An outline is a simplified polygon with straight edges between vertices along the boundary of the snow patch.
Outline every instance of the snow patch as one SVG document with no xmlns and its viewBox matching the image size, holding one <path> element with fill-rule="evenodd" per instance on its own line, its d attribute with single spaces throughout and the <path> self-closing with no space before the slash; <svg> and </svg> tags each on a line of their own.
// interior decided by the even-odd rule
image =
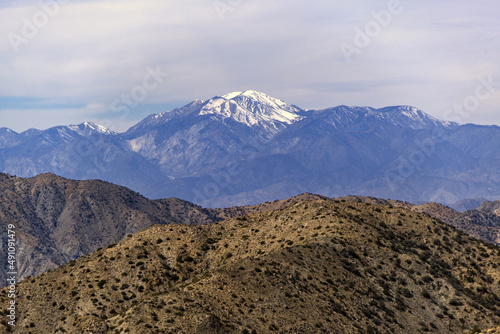
<svg viewBox="0 0 500 334">
<path fill-rule="evenodd" d="M 199 115 L 213 115 L 225 118 L 229 118 L 253 128 L 260 128 L 260 130 L 268 135 L 273 135 L 289 125 L 304 118 L 300 114 L 302 110 L 283 101 L 269 96 L 263 93 L 251 90 L 241 92 L 235 92 L 227 94 L 221 97 L 215 97 L 207 102 L 200 110 Z"/>
<path fill-rule="evenodd" d="M 223 96 L 222 97 L 227 100 L 229 100 L 235 97 L 240 95 L 241 94 L 243 93 L 241 92 L 233 92 L 228 94 L 227 94 Z"/>
<path fill-rule="evenodd" d="M 109 135 L 115 134 L 116 133 L 112 131 L 103 126 L 97 124 L 92 122 L 86 122 L 76 125 L 71 125 L 67 126 L 67 128 L 76 132 L 81 135 L 85 135 L 90 133 L 97 132 L 102 134 Z"/>
</svg>

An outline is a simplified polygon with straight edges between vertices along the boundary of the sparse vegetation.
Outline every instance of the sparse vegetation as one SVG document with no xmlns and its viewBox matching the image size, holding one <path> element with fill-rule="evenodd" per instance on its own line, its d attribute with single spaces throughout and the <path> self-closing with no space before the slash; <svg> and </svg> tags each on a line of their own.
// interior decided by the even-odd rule
<svg viewBox="0 0 500 334">
<path fill-rule="evenodd" d="M 302 331 L 308 333 L 409 333 L 430 332 L 452 334 L 484 328 L 492 328 L 500 323 L 500 275 L 497 264 L 500 259 L 497 246 L 490 247 L 422 214 L 411 213 L 403 208 L 338 200 L 319 200 L 293 204 L 289 207 L 202 226 L 169 225 L 152 227 L 124 239 L 111 247 L 81 258 L 44 275 L 24 280 L 18 287 L 24 292 L 19 297 L 21 321 L 26 324 L 36 324 L 36 333 L 52 333 L 55 329 L 67 333 L 99 332 L 128 333 L 273 333 Z M 101 261 L 113 258 L 105 264 Z M 13 330 L 23 333 L 22 328 Z"/>
</svg>

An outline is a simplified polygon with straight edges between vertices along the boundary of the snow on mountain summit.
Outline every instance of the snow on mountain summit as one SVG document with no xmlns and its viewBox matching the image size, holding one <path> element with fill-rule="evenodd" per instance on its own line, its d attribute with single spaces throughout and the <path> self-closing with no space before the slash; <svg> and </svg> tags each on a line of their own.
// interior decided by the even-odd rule
<svg viewBox="0 0 500 334">
<path fill-rule="evenodd" d="M 271 97 L 264 93 L 252 90 L 248 90 L 243 92 L 235 92 L 227 94 L 222 97 L 228 100 L 240 100 L 245 98 L 260 102 L 264 104 L 275 105 L 282 107 L 286 107 L 289 106 L 287 103 L 281 100 Z"/>
<path fill-rule="evenodd" d="M 274 135 L 281 129 L 304 118 L 301 114 L 302 110 L 281 100 L 269 96 L 263 93 L 251 90 L 241 92 L 235 92 L 227 94 L 221 97 L 215 97 L 206 102 L 204 106 L 200 109 L 199 115 L 212 115 L 224 118 L 229 118 L 238 122 L 254 128 L 259 127 L 269 135 Z"/>
<path fill-rule="evenodd" d="M 105 127 L 92 122 L 85 122 L 77 125 L 72 125 L 68 126 L 68 128 L 80 134 L 81 135 L 86 135 L 94 133 L 98 133 L 108 135 L 116 134 L 114 132 L 110 130 Z"/>
<path fill-rule="evenodd" d="M 390 125 L 404 128 L 419 129 L 429 129 L 434 127 L 447 128 L 457 124 L 439 120 L 414 107 L 408 106 L 395 106 L 378 109 L 367 107 L 351 107 L 342 105 L 337 107 L 318 110 L 305 110 L 284 101 L 254 90 L 245 91 L 236 91 L 220 96 L 216 96 L 208 100 L 195 100 L 180 108 L 158 114 L 152 114 L 128 130 L 126 136 L 130 138 L 149 129 L 165 127 L 170 132 L 180 124 L 176 121 L 184 118 L 193 124 L 207 118 L 220 124 L 221 123 L 231 131 L 240 131 L 241 126 L 249 127 L 251 132 L 266 140 L 276 135 L 293 124 L 304 122 L 313 122 L 317 119 L 322 119 L 338 130 L 342 129 L 347 130 L 355 128 L 360 124 L 371 125 L 376 123 L 382 126 Z"/>
<path fill-rule="evenodd" d="M 242 94 L 244 92 L 233 92 L 228 94 L 227 94 L 223 96 L 222 97 L 227 100 L 229 100 L 237 96 Z"/>
</svg>

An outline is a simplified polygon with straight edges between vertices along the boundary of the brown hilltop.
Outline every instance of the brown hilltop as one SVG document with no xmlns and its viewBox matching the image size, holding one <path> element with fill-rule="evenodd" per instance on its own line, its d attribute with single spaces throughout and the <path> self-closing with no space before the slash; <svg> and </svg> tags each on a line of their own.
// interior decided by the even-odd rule
<svg viewBox="0 0 500 334">
<path fill-rule="evenodd" d="M 232 219 L 203 226 L 169 225 L 154 226 L 124 239 L 117 244 L 100 250 L 38 277 L 27 279 L 18 285 L 18 320 L 14 333 L 287 333 L 465 333 L 493 328 L 500 323 L 500 252 L 499 247 L 470 238 L 463 233 L 424 214 L 416 213 L 399 207 L 350 201 L 318 200 L 298 202 L 286 208 Z M 0 295 L 3 305 L 7 301 L 4 289 Z"/>
<path fill-rule="evenodd" d="M 387 199 L 381 199 L 372 197 L 358 196 L 351 196 L 340 197 L 339 200 L 353 201 L 357 201 L 366 203 L 387 205 L 390 206 L 399 207 L 416 212 L 423 213 L 427 214 L 432 217 L 440 220 L 447 223 L 451 222 L 456 218 L 459 213 L 455 210 L 449 207 L 442 204 L 436 203 L 427 203 L 419 205 L 414 204 L 407 202 L 395 200 Z"/>
<path fill-rule="evenodd" d="M 282 200 L 278 200 L 267 202 L 261 204 L 248 206 L 242 206 L 232 207 L 220 209 L 207 209 L 214 213 L 213 214 L 225 219 L 235 217 L 248 215 L 285 208 L 299 202 L 316 200 L 323 199 L 327 199 L 327 197 L 319 195 L 308 193 L 304 193 L 297 196 Z"/>
<path fill-rule="evenodd" d="M 411 204 L 411 203 L 394 200 L 390 200 L 359 196 L 348 196 L 339 198 L 339 200 L 354 201 L 368 203 L 374 203 L 388 205 L 396 207 L 401 207 L 416 212 L 424 213 L 434 218 L 442 221 L 463 231 L 469 235 L 489 243 L 500 245 L 500 201 L 496 201 L 492 202 L 486 201 L 474 210 L 465 211 L 460 213 L 449 207 L 438 203 L 428 203 L 420 205 Z"/>
<path fill-rule="evenodd" d="M 155 224 L 201 224 L 212 223 L 227 218 L 281 208 L 299 201 L 323 198 L 321 196 L 305 194 L 286 200 L 271 202 L 253 206 L 222 209 L 206 209 L 191 203 L 175 198 L 150 200 L 124 187 L 98 180 L 77 181 L 64 178 L 49 173 L 26 179 L 0 173 L 0 221 L 5 229 L 8 224 L 15 224 L 18 238 L 19 279 L 29 276 L 35 276 L 63 264 L 120 240 L 128 234 L 135 233 Z M 5 286 L 5 271 L 0 271 L 0 286 Z"/>
<path fill-rule="evenodd" d="M 416 205 L 410 210 L 417 212 L 425 213 L 434 218 L 440 219 L 442 221 L 446 223 L 450 223 L 456 218 L 459 213 L 453 209 L 447 206 L 437 203 L 427 203 L 420 205 Z"/>
</svg>

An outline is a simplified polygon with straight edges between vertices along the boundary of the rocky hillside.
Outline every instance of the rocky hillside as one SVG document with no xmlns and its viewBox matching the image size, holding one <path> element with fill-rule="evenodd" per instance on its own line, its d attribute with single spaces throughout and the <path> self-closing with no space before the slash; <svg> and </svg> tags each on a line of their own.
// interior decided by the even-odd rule
<svg viewBox="0 0 500 334">
<path fill-rule="evenodd" d="M 471 236 L 489 243 L 500 245 L 500 201 L 491 202 L 487 201 L 483 202 L 477 209 L 466 211 L 460 213 L 449 207 L 438 203 L 428 203 L 417 205 L 410 203 L 401 201 L 381 199 L 372 197 L 354 196 L 347 196 L 338 199 L 348 201 L 355 201 L 374 204 L 380 204 L 403 208 L 420 213 L 424 213 L 436 219 L 455 227 Z"/>
<path fill-rule="evenodd" d="M 460 214 L 449 223 L 458 228 L 467 231 L 467 233 L 477 238 L 493 243 L 500 244 L 500 201 L 493 202 L 485 202 L 474 210 L 467 211 Z"/>
<path fill-rule="evenodd" d="M 188 202 L 175 199 L 168 199 L 152 201 L 126 188 L 101 181 L 73 181 L 50 174 L 45 174 L 29 179 L 19 178 L 0 173 L 0 220 L 2 228 L 2 252 L 7 244 L 7 224 L 14 224 L 17 236 L 17 252 L 19 278 L 36 275 L 63 264 L 120 240 L 126 235 L 140 231 L 154 224 L 178 223 L 191 224 L 199 224 L 221 220 L 212 213 Z M 0 275 L 1 286 L 6 286 L 5 271 L 1 270 Z"/>
<path fill-rule="evenodd" d="M 339 200 L 353 201 L 357 201 L 374 204 L 379 204 L 398 207 L 421 213 L 425 213 L 434 218 L 440 219 L 444 222 L 448 223 L 452 221 L 458 216 L 458 212 L 451 208 L 447 206 L 437 203 L 427 203 L 418 205 L 407 202 L 395 200 L 387 199 L 383 199 L 371 197 L 357 196 L 347 196 L 339 198 Z"/>
<path fill-rule="evenodd" d="M 484 201 L 480 206 L 476 208 L 476 210 L 488 212 L 492 213 L 500 217 L 500 201 L 488 202 L 490 201 Z"/>
<path fill-rule="evenodd" d="M 476 333 L 480 334 L 499 334 L 500 332 L 500 326 L 495 327 L 497 328 L 492 328 L 482 331 Z"/>
<path fill-rule="evenodd" d="M 265 203 L 255 206 L 220 209 L 205 209 L 191 203 L 173 198 L 157 200 L 150 200 L 126 188 L 98 180 L 84 181 L 69 180 L 52 174 L 44 174 L 27 179 L 0 174 L 0 220 L 3 230 L 1 234 L 2 238 L 1 249 L 7 245 L 7 224 L 14 224 L 17 235 L 17 251 L 19 279 L 29 276 L 35 276 L 108 245 L 119 241 L 128 234 L 132 234 L 156 224 L 180 223 L 185 224 L 201 224 L 212 223 L 223 219 L 286 207 L 300 201 L 323 198 L 321 196 L 305 194 L 285 200 Z M 6 286 L 5 271 L 0 271 L 0 286 Z"/>
<path fill-rule="evenodd" d="M 498 247 L 471 238 L 461 232 L 426 215 L 393 206 L 356 202 L 319 199 L 315 201 L 302 201 L 285 208 L 201 226 L 172 224 L 154 226 L 38 277 L 26 279 L 18 285 L 17 312 L 18 318 L 13 333 L 211 333 L 416 333 L 425 332 L 450 334 L 478 332 L 496 327 L 500 322 L 500 251 Z M 5 288 L 0 294 L 0 302 L 5 305 L 7 298 Z"/>
<path fill-rule="evenodd" d="M 150 200 L 126 188 L 101 181 L 73 181 L 50 174 L 45 174 L 29 179 L 19 178 L 0 173 L 0 221 L 4 227 L 2 234 L 2 251 L 7 243 L 6 225 L 15 224 L 18 235 L 19 278 L 34 276 L 118 241 L 128 234 L 137 232 L 155 224 L 167 224 L 171 223 L 194 224 L 212 223 L 223 219 L 281 209 L 299 202 L 321 199 L 326 197 L 306 193 L 289 199 L 263 203 L 255 206 L 234 207 L 222 209 L 205 209 L 193 204 L 173 198 L 158 200 Z M 419 212 L 424 212 L 433 217 L 449 223 L 477 237 L 490 242 L 497 242 L 498 226 L 488 224 L 489 216 L 481 212 L 475 219 L 484 219 L 483 225 L 465 223 L 466 219 L 454 219 L 458 213 L 451 209 L 441 205 L 432 203 L 418 206 L 405 202 L 378 199 L 370 197 L 351 196 L 340 199 L 344 201 L 356 201 L 400 207 Z M 0 271 L 0 281 L 5 283 L 5 273 Z M 496 215 L 491 219 L 498 219 Z"/>
<path fill-rule="evenodd" d="M 207 209 L 214 215 L 221 218 L 225 219 L 254 214 L 263 212 L 276 210 L 285 208 L 299 202 L 316 200 L 323 199 L 327 199 L 327 197 L 309 193 L 305 193 L 297 196 L 282 200 L 278 200 L 262 203 L 257 205 L 247 206 L 241 206 L 218 209 Z"/>
</svg>

